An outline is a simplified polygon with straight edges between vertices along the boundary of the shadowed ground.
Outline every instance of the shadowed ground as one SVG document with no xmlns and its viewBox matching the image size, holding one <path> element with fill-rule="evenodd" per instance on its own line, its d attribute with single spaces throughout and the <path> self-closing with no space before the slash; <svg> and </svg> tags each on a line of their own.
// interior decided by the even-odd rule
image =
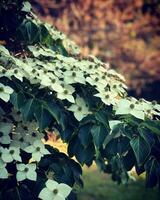
<svg viewBox="0 0 160 200">
<path fill-rule="evenodd" d="M 135 182 L 130 183 L 128 186 L 120 185 L 118 185 L 112 181 L 110 177 L 107 175 L 102 174 L 104 173 L 99 172 L 95 166 L 90 167 L 92 168 L 87 169 L 85 166 L 84 169 L 83 179 L 84 181 L 84 189 L 81 190 L 78 195 L 78 200 L 159 200 L 160 196 L 157 190 L 155 189 L 146 189 L 145 187 L 145 183 L 142 177 L 140 178 Z"/>
</svg>

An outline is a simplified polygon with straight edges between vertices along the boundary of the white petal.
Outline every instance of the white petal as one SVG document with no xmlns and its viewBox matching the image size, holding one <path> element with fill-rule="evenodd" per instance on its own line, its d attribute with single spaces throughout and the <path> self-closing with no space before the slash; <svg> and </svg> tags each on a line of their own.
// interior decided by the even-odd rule
<svg viewBox="0 0 160 200">
<path fill-rule="evenodd" d="M 145 116 L 144 112 L 142 111 L 136 110 L 135 110 L 131 111 L 130 115 L 131 114 L 137 118 L 144 120 Z"/>
<path fill-rule="evenodd" d="M 0 142 L 3 144 L 10 144 L 11 140 L 9 135 L 6 135 L 0 138 Z"/>
<path fill-rule="evenodd" d="M 14 90 L 10 87 L 9 86 L 5 86 L 5 92 L 9 94 L 12 94 Z"/>
<path fill-rule="evenodd" d="M 32 158 L 36 161 L 38 162 L 42 159 L 40 158 L 44 156 L 39 152 L 35 152 L 33 153 L 32 154 Z"/>
<path fill-rule="evenodd" d="M 30 180 L 36 181 L 37 177 L 37 173 L 35 171 L 29 170 L 29 171 L 26 175 L 26 177 Z"/>
<path fill-rule="evenodd" d="M 53 191 L 49 190 L 48 188 L 44 188 L 44 190 L 43 188 L 38 197 L 43 200 L 54 200 L 54 196 Z"/>
<path fill-rule="evenodd" d="M 0 92 L 0 97 L 3 101 L 8 102 L 10 98 L 10 95 L 6 93 L 2 92 Z"/>
<path fill-rule="evenodd" d="M 25 169 L 26 165 L 24 164 L 17 164 L 16 166 L 18 171 L 23 171 Z"/>
<path fill-rule="evenodd" d="M 77 110 L 78 106 L 76 104 L 72 104 L 68 109 L 70 111 L 75 112 Z"/>
<path fill-rule="evenodd" d="M 26 151 L 27 153 L 31 153 L 35 151 L 35 147 L 31 145 L 27 147 L 23 150 Z"/>
<path fill-rule="evenodd" d="M 24 171 L 20 172 L 22 171 L 18 171 L 16 175 L 16 177 L 17 181 L 21 181 L 26 179 L 26 173 Z"/>
<path fill-rule="evenodd" d="M 8 178 L 8 173 L 6 169 L 7 168 L 1 168 L 0 171 L 0 179 L 4 179 Z"/>
<path fill-rule="evenodd" d="M 61 194 L 58 193 L 54 198 L 54 200 L 65 200 L 65 196 L 64 198 Z"/>
<path fill-rule="evenodd" d="M 12 156 L 8 153 L 2 153 L 2 160 L 7 163 L 9 163 L 13 161 L 13 160 Z"/>
<path fill-rule="evenodd" d="M 22 160 L 19 154 L 17 153 L 15 154 L 13 154 L 13 156 L 14 160 L 19 161 L 21 162 Z"/>
<path fill-rule="evenodd" d="M 47 180 L 46 185 L 47 188 L 52 191 L 57 188 L 58 184 L 59 183 L 53 180 L 49 180 L 51 179 Z"/>
<path fill-rule="evenodd" d="M 58 185 L 57 189 L 58 189 L 60 194 L 64 196 L 66 198 L 70 193 L 72 189 L 71 187 L 66 184 L 62 183 Z"/>
<path fill-rule="evenodd" d="M 77 120 L 80 121 L 85 117 L 82 113 L 77 111 L 78 112 L 74 112 L 74 115 Z"/>
<path fill-rule="evenodd" d="M 73 96 L 71 95 L 66 95 L 66 98 L 69 102 L 74 103 L 75 101 Z"/>
</svg>

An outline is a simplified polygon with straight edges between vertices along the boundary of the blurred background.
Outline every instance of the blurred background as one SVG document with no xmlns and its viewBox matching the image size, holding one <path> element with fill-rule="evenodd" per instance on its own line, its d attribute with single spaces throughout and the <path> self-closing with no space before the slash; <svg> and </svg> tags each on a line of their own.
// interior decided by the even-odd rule
<svg viewBox="0 0 160 200">
<path fill-rule="evenodd" d="M 160 0 L 31 0 L 32 5 L 34 6 L 34 10 L 40 18 L 53 24 L 60 30 L 67 34 L 69 38 L 75 41 L 82 49 L 82 54 L 86 55 L 91 54 L 98 56 L 102 60 L 110 63 L 112 68 L 114 68 L 125 76 L 129 87 L 130 94 L 139 97 L 144 97 L 150 100 L 155 99 L 160 100 L 160 23 Z"/>
<path fill-rule="evenodd" d="M 129 90 L 129 94 L 138 97 L 143 97 L 149 100 L 160 100 L 160 0 L 31 0 L 35 12 L 41 19 L 50 23 L 57 27 L 61 31 L 68 35 L 68 37 L 76 42 L 82 49 L 81 53 L 84 55 L 92 54 L 106 62 L 109 62 L 112 67 L 125 76 Z M 145 189 L 145 184 L 142 177 L 139 178 L 137 182 L 133 182 L 127 186 L 118 186 L 111 181 L 110 177 L 100 173 L 94 165 L 89 169 L 85 168 L 84 173 L 85 188 L 79 194 L 79 200 L 152 200 L 160 200 L 160 196 L 157 190 L 151 190 Z"/>
</svg>

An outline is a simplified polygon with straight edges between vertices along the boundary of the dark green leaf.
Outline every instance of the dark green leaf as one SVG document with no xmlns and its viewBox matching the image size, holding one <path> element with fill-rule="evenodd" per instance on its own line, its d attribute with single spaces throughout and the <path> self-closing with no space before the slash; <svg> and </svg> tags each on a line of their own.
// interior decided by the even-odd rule
<svg viewBox="0 0 160 200">
<path fill-rule="evenodd" d="M 21 110 L 20 108 L 23 117 L 25 121 L 32 120 L 34 116 L 34 113 L 37 108 L 38 105 L 39 107 L 38 103 L 36 99 L 32 98 L 33 99 L 28 99 L 25 103 L 21 108 Z"/>
<path fill-rule="evenodd" d="M 138 165 L 140 166 L 145 162 L 151 151 L 150 144 L 149 146 L 148 142 L 145 141 L 144 138 L 140 137 L 142 136 L 138 136 L 133 138 L 132 139 L 130 142 L 130 144 L 134 152 Z"/>
<path fill-rule="evenodd" d="M 145 167 L 146 173 L 146 177 L 147 187 L 152 187 L 156 186 L 158 179 L 158 175 L 157 173 L 160 169 L 160 165 L 154 157 L 151 158 L 151 159 L 146 162 Z"/>
<path fill-rule="evenodd" d="M 34 113 L 39 125 L 39 127 L 41 131 L 45 129 L 47 126 L 48 128 L 48 126 L 52 120 L 52 117 L 48 111 L 44 108 L 43 104 L 42 104 L 40 105 L 39 105 L 35 111 L 35 113 Z"/>
<path fill-rule="evenodd" d="M 105 126 L 101 125 L 93 125 L 91 129 L 92 137 L 93 135 L 93 140 L 95 144 L 98 148 L 102 146 L 103 143 L 105 138 L 106 138 L 106 136 L 108 133 L 108 131 Z"/>
<path fill-rule="evenodd" d="M 80 128 L 78 132 L 78 136 L 82 144 L 82 145 L 87 147 L 90 143 L 92 143 L 91 127 L 91 125 L 90 124 L 87 124 L 81 127 Z"/>
</svg>

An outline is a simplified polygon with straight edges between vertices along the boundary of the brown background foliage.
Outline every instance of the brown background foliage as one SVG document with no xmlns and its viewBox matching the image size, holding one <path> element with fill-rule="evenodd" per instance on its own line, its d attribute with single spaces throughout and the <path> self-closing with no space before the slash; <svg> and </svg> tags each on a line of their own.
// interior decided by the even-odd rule
<svg viewBox="0 0 160 200">
<path fill-rule="evenodd" d="M 58 29 L 64 32 L 79 45 L 82 47 L 82 54 L 86 55 L 89 54 L 93 54 L 107 62 L 109 61 L 112 67 L 117 69 L 120 73 L 124 74 L 127 80 L 127 83 L 134 94 L 152 98 L 160 99 L 160 88 L 159 90 L 160 82 L 160 4 L 156 0 L 149 1 L 145 0 L 31 0 L 32 3 L 37 14 L 44 20 L 54 24 Z"/>
</svg>

